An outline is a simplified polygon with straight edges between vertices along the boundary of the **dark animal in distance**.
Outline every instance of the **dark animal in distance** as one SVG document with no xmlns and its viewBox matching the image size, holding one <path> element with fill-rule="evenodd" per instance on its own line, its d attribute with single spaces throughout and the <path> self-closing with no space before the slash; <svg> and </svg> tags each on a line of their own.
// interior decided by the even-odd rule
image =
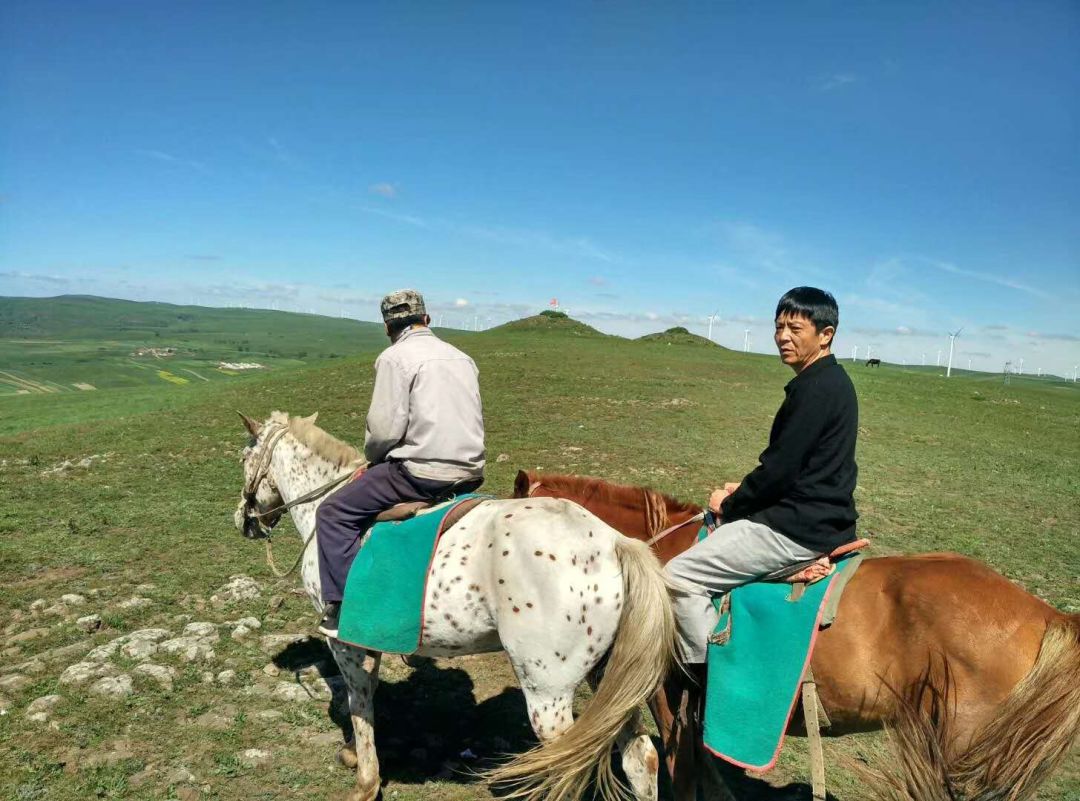
<svg viewBox="0 0 1080 801">
<path fill-rule="evenodd" d="M 866 361 L 866 366 L 871 367 L 877 367 L 881 365 L 881 360 L 878 358 L 872 358 Z"/>
</svg>

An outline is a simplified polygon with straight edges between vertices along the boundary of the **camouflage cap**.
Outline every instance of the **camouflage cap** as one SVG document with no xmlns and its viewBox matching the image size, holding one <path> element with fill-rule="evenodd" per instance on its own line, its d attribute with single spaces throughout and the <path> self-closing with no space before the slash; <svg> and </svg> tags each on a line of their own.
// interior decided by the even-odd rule
<svg viewBox="0 0 1080 801">
<path fill-rule="evenodd" d="M 381 311 L 384 321 L 388 322 L 398 319 L 427 314 L 423 297 L 418 291 L 411 289 L 401 289 L 385 296 L 381 302 Z"/>
</svg>

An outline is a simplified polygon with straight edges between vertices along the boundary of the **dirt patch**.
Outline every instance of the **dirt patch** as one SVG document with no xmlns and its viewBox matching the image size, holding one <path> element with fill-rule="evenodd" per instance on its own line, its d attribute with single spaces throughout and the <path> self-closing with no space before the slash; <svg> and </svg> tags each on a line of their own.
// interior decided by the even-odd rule
<svg viewBox="0 0 1080 801">
<path fill-rule="evenodd" d="M 12 581 L 8 586 L 14 588 L 32 586 L 45 583 L 50 583 L 79 578 L 83 576 L 88 572 L 86 568 L 72 566 L 57 568 L 45 568 L 26 578 Z"/>
</svg>

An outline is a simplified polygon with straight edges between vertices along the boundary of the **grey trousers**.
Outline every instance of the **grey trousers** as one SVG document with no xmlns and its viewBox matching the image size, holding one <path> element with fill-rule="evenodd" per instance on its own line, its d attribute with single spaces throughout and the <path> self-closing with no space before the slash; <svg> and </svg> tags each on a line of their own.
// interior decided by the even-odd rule
<svg viewBox="0 0 1080 801">
<path fill-rule="evenodd" d="M 681 655 L 684 663 L 705 663 L 707 640 L 719 620 L 712 602 L 713 598 L 746 583 L 785 567 L 821 556 L 818 552 L 807 549 L 765 525 L 747 520 L 739 520 L 721 525 L 708 537 L 667 563 L 666 569 L 671 585 Z"/>
</svg>

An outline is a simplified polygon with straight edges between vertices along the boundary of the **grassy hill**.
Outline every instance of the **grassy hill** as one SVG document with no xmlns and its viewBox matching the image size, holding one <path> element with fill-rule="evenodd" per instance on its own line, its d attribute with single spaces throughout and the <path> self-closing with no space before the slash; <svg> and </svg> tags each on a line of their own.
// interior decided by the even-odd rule
<svg viewBox="0 0 1080 801">
<path fill-rule="evenodd" d="M 0 394 L 85 392 L 116 387 L 176 386 L 227 379 L 243 371 L 220 366 L 222 362 L 262 365 L 259 369 L 292 368 L 314 361 L 337 358 L 374 347 L 386 338 L 380 324 L 269 310 L 225 309 L 138 302 L 85 296 L 63 296 L 55 298 L 0 298 Z"/>
<path fill-rule="evenodd" d="M 188 619 L 221 622 L 251 611 L 269 634 L 310 632 L 316 620 L 306 600 L 289 594 L 296 582 L 270 580 L 260 545 L 243 540 L 230 521 L 242 480 L 237 460 L 246 438 L 234 409 L 262 419 L 274 408 L 301 415 L 320 410 L 319 423 L 336 436 L 359 442 L 372 385 L 371 361 L 382 342 L 375 339 L 367 351 L 305 367 L 175 387 L 21 396 L 0 401 L 0 481 L 6 496 L 0 507 L 0 611 L 6 626 L 4 677 L 19 661 L 37 659 L 42 666 L 20 690 L 4 690 L 12 711 L 0 717 L 0 798 L 172 798 L 171 778 L 182 765 L 198 777 L 199 798 L 341 797 L 352 784 L 349 773 L 332 767 L 335 731 L 322 700 L 290 704 L 258 694 L 294 674 L 269 678 L 268 654 L 223 636 L 210 663 L 180 664 L 174 687 L 110 702 L 58 683 L 61 664 L 47 661 L 57 649 L 97 646 L 126 631 L 158 625 L 176 631 Z M 1080 386 L 978 379 L 848 364 L 861 403 L 857 505 L 876 554 L 950 549 L 978 557 L 1064 611 L 1080 612 L 1080 479 L 1075 468 L 1080 445 Z M 518 467 L 593 474 L 701 500 L 715 484 L 738 479 L 754 466 L 791 373 L 774 358 L 690 344 L 655 345 L 585 332 L 570 320 L 533 319 L 476 334 L 445 333 L 474 357 L 480 367 L 489 452 L 487 491 L 507 495 Z M 376 709 L 387 796 L 402 801 L 491 801 L 487 790 L 454 772 L 466 747 L 483 757 L 529 744 L 526 714 L 503 656 L 495 655 L 454 660 L 385 661 Z M 825 746 L 832 794 L 841 801 L 865 801 L 865 793 L 842 761 L 882 755 L 882 738 L 869 735 L 832 741 Z M 96 591 L 106 628 L 87 636 L 65 618 L 28 615 L 33 599 Z M 261 598 L 219 610 L 208 599 L 232 574 L 254 575 L 265 587 Z M 1039 797 L 1044 801 L 1080 797 L 1080 760 L 1075 756 Z M 33 698 L 58 693 L 57 730 L 25 720 L 24 709 Z M 806 777 L 800 740 L 788 740 L 774 783 Z M 277 561 L 288 565 L 300 546 L 288 520 L 278 528 Z M 274 763 L 262 769 L 246 769 L 235 756 L 243 748 L 269 748 Z M 122 608 L 117 602 L 137 594 L 151 601 L 144 609 Z M 228 667 L 238 675 L 233 685 L 204 677 Z M 202 723 L 211 711 L 219 716 L 211 729 Z M 122 741 L 129 750 L 110 761 Z"/>
<path fill-rule="evenodd" d="M 547 310 L 536 315 L 503 324 L 488 330 L 495 332 L 527 332 L 531 333 L 546 332 L 552 332 L 581 337 L 590 337 L 603 338 L 609 336 L 586 324 L 572 318 L 562 312 Z"/>
<path fill-rule="evenodd" d="M 636 341 L 654 343 L 692 345 L 702 346 L 721 347 L 707 338 L 692 333 L 684 327 L 678 326 L 663 331 L 642 336 Z"/>
</svg>

